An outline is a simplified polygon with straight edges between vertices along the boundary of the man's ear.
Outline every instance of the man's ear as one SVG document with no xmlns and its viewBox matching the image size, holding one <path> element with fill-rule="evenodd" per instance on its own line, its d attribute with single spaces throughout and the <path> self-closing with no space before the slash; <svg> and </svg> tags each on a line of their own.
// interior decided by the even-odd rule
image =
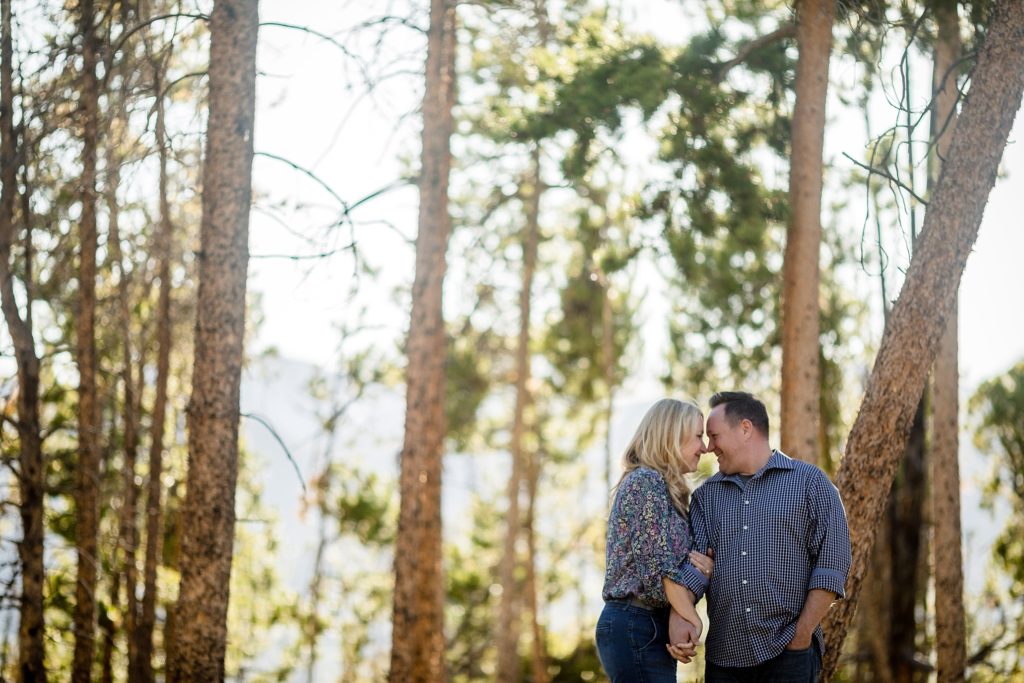
<svg viewBox="0 0 1024 683">
<path fill-rule="evenodd" d="M 754 430 L 751 420 L 747 419 L 743 419 L 740 424 L 744 440 L 749 440 Z"/>
</svg>

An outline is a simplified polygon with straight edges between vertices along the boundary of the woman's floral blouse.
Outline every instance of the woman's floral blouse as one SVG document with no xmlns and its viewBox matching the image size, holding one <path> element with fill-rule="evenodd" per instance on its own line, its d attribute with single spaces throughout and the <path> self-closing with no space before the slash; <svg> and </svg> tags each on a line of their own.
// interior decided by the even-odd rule
<svg viewBox="0 0 1024 683">
<path fill-rule="evenodd" d="M 619 485 L 609 517 L 606 554 L 606 572 L 603 594 L 604 600 L 636 597 L 654 607 L 666 607 L 668 603 L 662 583 L 663 576 L 682 584 L 682 568 L 686 563 L 692 540 L 688 520 L 672 505 L 667 486 L 661 474 L 651 468 L 639 467 L 626 475 Z"/>
</svg>

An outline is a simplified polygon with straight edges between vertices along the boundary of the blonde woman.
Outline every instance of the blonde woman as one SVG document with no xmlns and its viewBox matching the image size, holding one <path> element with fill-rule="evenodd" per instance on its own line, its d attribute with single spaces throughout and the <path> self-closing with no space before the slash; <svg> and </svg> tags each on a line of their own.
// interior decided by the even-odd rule
<svg viewBox="0 0 1024 683">
<path fill-rule="evenodd" d="M 616 487 L 608 523 L 604 593 L 605 606 L 597 623 L 596 638 L 601 663 L 612 682 L 675 683 L 677 663 L 667 649 L 669 642 L 668 625 L 671 608 L 676 610 L 685 620 L 684 634 L 673 634 L 673 639 L 695 647 L 703 626 L 682 585 L 683 566 L 689 563 L 709 577 L 713 568 L 710 557 L 691 551 L 692 538 L 687 515 L 690 491 L 685 475 L 693 472 L 706 449 L 703 438 L 703 416 L 696 404 L 665 398 L 652 405 L 639 425 L 623 456 L 624 473 Z"/>
</svg>

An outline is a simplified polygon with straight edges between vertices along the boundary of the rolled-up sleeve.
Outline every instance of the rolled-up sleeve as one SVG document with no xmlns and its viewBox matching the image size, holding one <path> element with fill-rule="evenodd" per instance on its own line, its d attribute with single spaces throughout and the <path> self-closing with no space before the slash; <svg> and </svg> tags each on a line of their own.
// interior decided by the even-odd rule
<svg viewBox="0 0 1024 683">
<path fill-rule="evenodd" d="M 819 471 L 808 486 L 808 502 L 812 525 L 809 540 L 808 550 L 814 562 L 807 590 L 822 589 L 830 591 L 841 598 L 845 596 L 845 585 L 851 566 L 851 547 L 846 514 L 838 491 L 825 474 Z"/>
<path fill-rule="evenodd" d="M 706 554 L 709 547 L 709 535 L 707 527 L 707 518 L 705 514 L 701 496 L 696 492 L 691 498 L 689 512 L 689 519 L 692 538 L 691 548 Z M 687 561 L 683 568 L 681 580 L 677 582 L 689 589 L 699 601 L 707 589 L 709 579 L 695 567 Z"/>
<path fill-rule="evenodd" d="M 673 516 L 680 516 L 669 500 L 664 482 L 657 473 L 637 470 L 634 476 L 627 477 L 623 484 L 621 503 L 626 511 L 633 511 L 623 516 L 627 523 L 633 558 L 646 594 L 665 600 L 662 578 L 667 577 L 678 583 L 682 583 L 686 558 L 686 552 L 689 548 L 689 538 L 675 538 L 673 530 Z"/>
</svg>

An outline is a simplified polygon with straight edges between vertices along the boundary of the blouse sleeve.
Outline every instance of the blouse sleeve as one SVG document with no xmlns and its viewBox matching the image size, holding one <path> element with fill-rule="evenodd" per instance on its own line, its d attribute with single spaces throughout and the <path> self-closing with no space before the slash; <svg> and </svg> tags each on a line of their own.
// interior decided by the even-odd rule
<svg viewBox="0 0 1024 683">
<path fill-rule="evenodd" d="M 646 595 L 659 600 L 665 600 L 662 578 L 667 577 L 677 583 L 683 584 L 683 568 L 686 563 L 691 539 L 686 521 L 671 503 L 666 484 L 660 475 L 652 470 L 638 469 L 623 481 L 620 503 L 628 531 L 631 553 Z"/>
</svg>

